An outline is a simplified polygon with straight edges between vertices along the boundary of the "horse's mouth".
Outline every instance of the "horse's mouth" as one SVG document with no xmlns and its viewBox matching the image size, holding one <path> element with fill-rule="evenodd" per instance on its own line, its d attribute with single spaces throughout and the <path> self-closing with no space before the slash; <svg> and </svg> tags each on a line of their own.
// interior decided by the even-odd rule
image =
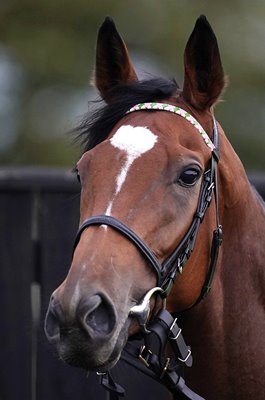
<svg viewBox="0 0 265 400">
<path fill-rule="evenodd" d="M 59 357 L 66 363 L 71 366 L 81 368 L 87 371 L 105 372 L 113 368 L 118 361 L 119 360 L 121 351 L 117 351 L 116 348 L 108 359 L 108 360 L 103 363 L 98 359 L 91 356 L 85 353 L 70 352 L 67 354 L 63 354 Z"/>
<path fill-rule="evenodd" d="M 120 332 L 117 338 L 114 337 L 106 342 L 102 341 L 98 341 L 84 340 L 83 334 L 74 338 L 69 338 L 59 341 L 57 345 L 57 350 L 60 358 L 66 363 L 72 366 L 81 368 L 89 371 L 106 372 L 115 366 L 119 359 L 124 346 L 127 340 L 127 331 L 124 327 Z"/>
</svg>

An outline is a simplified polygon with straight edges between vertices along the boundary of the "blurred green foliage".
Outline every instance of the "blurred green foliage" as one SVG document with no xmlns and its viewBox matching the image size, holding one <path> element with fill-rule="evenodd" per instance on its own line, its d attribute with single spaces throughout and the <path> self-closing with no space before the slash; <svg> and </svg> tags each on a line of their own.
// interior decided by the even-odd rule
<svg viewBox="0 0 265 400">
<path fill-rule="evenodd" d="M 219 3 L 208 0 L 136 0 L 132 1 L 112 0 L 93 1 L 89 0 L 1 0 L 0 7 L 0 163 L 5 164 L 57 165 L 71 166 L 79 155 L 79 147 L 72 144 L 72 137 L 66 133 L 77 123 L 79 115 L 86 111 L 88 98 L 97 97 L 97 93 L 89 88 L 89 82 L 93 72 L 95 43 L 98 28 L 106 15 L 111 15 L 126 42 L 134 60 L 143 61 L 146 66 L 155 64 L 164 76 L 175 76 L 181 85 L 183 74 L 183 51 L 196 19 L 201 14 L 206 14 L 217 36 L 224 68 L 229 78 L 229 85 L 224 96 L 224 101 L 217 106 L 216 114 L 228 136 L 246 167 L 252 170 L 265 170 L 265 52 L 264 48 L 265 34 L 265 2 L 260 0 L 223 0 Z"/>
</svg>

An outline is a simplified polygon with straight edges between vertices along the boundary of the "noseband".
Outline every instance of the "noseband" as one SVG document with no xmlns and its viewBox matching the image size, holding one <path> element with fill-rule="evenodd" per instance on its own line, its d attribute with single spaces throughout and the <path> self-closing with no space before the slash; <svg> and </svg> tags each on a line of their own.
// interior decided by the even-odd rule
<svg viewBox="0 0 265 400">
<path fill-rule="evenodd" d="M 199 303 L 209 293 L 216 267 L 219 250 L 222 240 L 222 228 L 219 222 L 218 203 L 217 167 L 219 159 L 219 135 L 216 121 L 213 117 L 213 132 L 211 140 L 203 128 L 196 119 L 183 109 L 168 104 L 158 103 L 141 103 L 131 108 L 127 113 L 144 110 L 167 111 L 183 117 L 195 127 L 211 152 L 208 168 L 203 175 L 196 211 L 190 226 L 184 236 L 171 255 L 161 264 L 152 251 L 140 237 L 130 228 L 121 221 L 109 215 L 99 215 L 88 218 L 80 226 L 75 239 L 74 251 L 79 242 L 81 235 L 88 227 L 93 226 L 107 225 L 120 233 L 133 243 L 146 260 L 153 268 L 157 277 L 157 287 L 150 290 L 145 296 L 141 303 L 133 307 L 130 312 L 130 316 L 137 318 L 143 331 L 144 345 L 139 348 L 127 343 L 123 353 L 122 359 L 148 375 L 164 384 L 172 393 L 180 395 L 182 399 L 197 400 L 204 400 L 187 387 L 183 378 L 183 365 L 192 366 L 191 349 L 186 345 L 176 321 L 164 308 L 148 322 L 148 330 L 146 326 L 150 309 L 150 297 L 156 292 L 164 299 L 163 304 L 171 289 L 178 274 L 182 273 L 183 268 L 188 260 L 194 248 L 200 226 L 214 194 L 215 202 L 216 228 L 213 233 L 209 267 L 200 295 L 192 307 Z M 124 394 L 122 388 L 113 381 L 109 373 L 103 375 L 101 383 L 111 392 L 111 399 L 115 400 Z M 171 360 L 164 356 L 167 342 L 171 346 L 174 356 Z M 153 351 L 153 337 L 159 346 Z M 143 362 L 144 366 L 139 366 L 139 359 Z"/>
</svg>

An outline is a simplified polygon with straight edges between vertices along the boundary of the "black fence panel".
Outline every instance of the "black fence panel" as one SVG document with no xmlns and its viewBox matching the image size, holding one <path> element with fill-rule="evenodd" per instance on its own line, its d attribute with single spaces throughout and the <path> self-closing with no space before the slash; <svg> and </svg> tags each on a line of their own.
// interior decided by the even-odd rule
<svg viewBox="0 0 265 400">
<path fill-rule="evenodd" d="M 98 384 L 98 378 L 95 373 L 87 377 L 84 371 L 67 366 L 60 361 L 44 336 L 43 325 L 46 311 L 51 293 L 64 280 L 70 264 L 73 242 L 79 219 L 79 186 L 72 174 L 63 170 L 22 168 L 24 169 L 1 169 L 0 170 L 0 294 L 1 314 L 0 345 L 0 400 L 83 400 L 87 399 L 104 400 L 108 398 L 106 393 Z M 126 400 L 143 399 L 163 400 L 168 398 L 164 388 L 121 361 L 114 371 L 115 378 L 126 388 Z M 265 199 L 265 176 L 251 176 L 251 180 Z"/>
<path fill-rule="evenodd" d="M 32 280 L 32 262 L 31 223 L 32 197 L 30 193 L 26 192 L 14 193 L 7 191 L 0 198 L 0 292 L 1 315 L 0 344 L 0 400 L 21 399 L 21 388 L 25 399 L 30 399 L 31 391 L 31 312 L 30 287 Z"/>
</svg>

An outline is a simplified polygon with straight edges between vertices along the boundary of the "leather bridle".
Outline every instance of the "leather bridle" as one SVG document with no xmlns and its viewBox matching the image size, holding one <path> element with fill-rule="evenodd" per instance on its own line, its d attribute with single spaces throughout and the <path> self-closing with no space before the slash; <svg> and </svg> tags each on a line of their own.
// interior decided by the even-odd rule
<svg viewBox="0 0 265 400">
<path fill-rule="evenodd" d="M 181 273 L 194 248 L 200 225 L 211 202 L 213 195 L 215 196 L 216 224 L 216 228 L 213 234 L 210 263 L 205 281 L 199 298 L 196 303 L 205 297 L 210 290 L 213 277 L 215 270 L 218 253 L 222 238 L 222 228 L 219 222 L 217 171 L 217 166 L 219 159 L 219 138 L 217 124 L 213 118 L 213 134 L 212 139 L 214 146 L 210 160 L 208 169 L 204 172 L 196 211 L 191 224 L 186 233 L 172 254 L 161 264 L 152 251 L 146 244 L 132 229 L 116 218 L 108 215 L 101 215 L 93 216 L 85 220 L 80 226 L 75 239 L 73 251 L 74 251 L 80 240 L 81 235 L 88 227 L 96 225 L 106 225 L 111 227 L 119 232 L 134 244 L 147 261 L 153 268 L 157 277 L 157 286 L 162 289 L 161 297 L 167 297 L 175 281 L 177 275 Z"/>
<path fill-rule="evenodd" d="M 222 227 L 219 221 L 218 186 L 217 177 L 217 167 L 219 159 L 219 135 L 216 121 L 213 117 L 213 131 L 212 142 L 197 120 L 184 110 L 169 105 L 157 103 L 143 103 L 132 108 L 129 112 L 147 109 L 173 112 L 185 118 L 198 129 L 207 145 L 212 151 L 207 170 L 203 174 L 197 206 L 192 222 L 186 233 L 172 254 L 161 264 L 152 251 L 140 237 L 129 227 L 119 220 L 109 215 L 96 215 L 85 220 L 79 228 L 74 244 L 74 251 L 78 244 L 82 233 L 91 226 L 107 225 L 120 233 L 133 243 L 146 260 L 148 264 L 152 266 L 157 276 L 157 287 L 147 293 L 148 302 L 153 293 L 157 292 L 162 298 L 166 299 L 175 281 L 177 275 L 181 273 L 194 248 L 200 225 L 202 221 L 214 195 L 215 202 L 216 227 L 213 233 L 209 266 L 201 292 L 198 298 L 190 308 L 195 306 L 209 293 L 216 268 L 219 249 L 222 242 Z M 168 312 L 164 309 L 148 321 L 141 321 L 141 315 L 136 312 L 137 305 L 131 309 L 130 315 L 140 319 L 140 325 L 143 329 L 143 337 L 146 344 L 140 347 L 126 346 L 122 358 L 127 362 L 155 379 L 159 379 L 173 394 L 178 393 L 184 399 L 198 400 L 202 398 L 187 387 L 183 378 L 182 363 L 191 366 L 192 360 L 190 348 L 186 345 L 179 328 L 176 322 Z M 118 399 L 122 394 L 122 388 L 113 381 L 108 373 L 102 376 L 102 383 L 112 394 L 112 399 Z M 175 357 L 173 365 L 168 360 L 164 366 L 164 354 L 166 342 L 171 345 Z M 155 335 L 158 339 L 159 344 L 158 357 L 150 350 L 153 342 L 149 340 Z M 143 361 L 144 366 L 139 366 L 139 359 Z M 146 309 L 139 307 L 143 311 L 145 320 Z M 148 330 L 145 328 L 148 322 Z"/>
</svg>

